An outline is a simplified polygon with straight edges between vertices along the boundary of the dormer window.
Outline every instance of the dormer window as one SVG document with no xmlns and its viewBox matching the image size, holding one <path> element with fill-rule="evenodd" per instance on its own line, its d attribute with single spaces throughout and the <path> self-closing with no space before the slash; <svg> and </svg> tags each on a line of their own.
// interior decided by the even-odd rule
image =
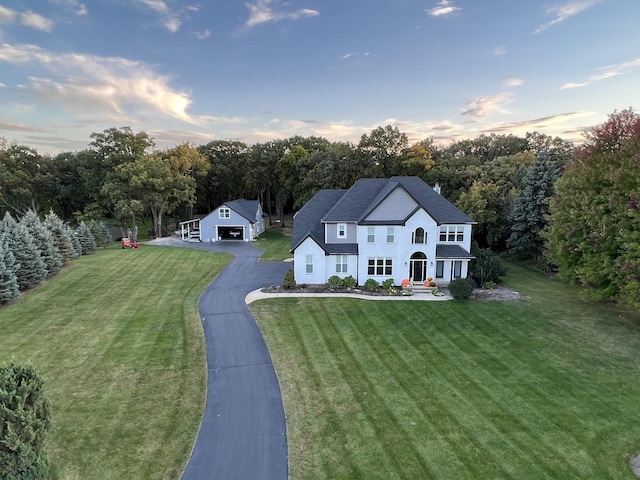
<svg viewBox="0 0 640 480">
<path fill-rule="evenodd" d="M 221 207 L 219 210 L 219 218 L 230 218 L 230 209 L 227 207 Z"/>
<path fill-rule="evenodd" d="M 427 237 L 426 233 L 423 228 L 419 227 L 413 232 L 412 237 L 412 243 L 415 244 L 426 244 L 427 242 Z"/>
<path fill-rule="evenodd" d="M 343 223 L 339 223 L 337 226 L 337 234 L 338 238 L 346 238 L 346 224 Z"/>
</svg>

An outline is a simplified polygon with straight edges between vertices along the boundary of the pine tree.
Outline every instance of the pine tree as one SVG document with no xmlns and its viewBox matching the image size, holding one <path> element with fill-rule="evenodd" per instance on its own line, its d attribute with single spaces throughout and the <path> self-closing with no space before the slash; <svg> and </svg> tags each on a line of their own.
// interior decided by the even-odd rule
<svg viewBox="0 0 640 480">
<path fill-rule="evenodd" d="M 47 271 L 46 266 L 38 249 L 34 243 L 33 238 L 27 229 L 23 224 L 17 223 L 7 212 L 3 221 L 6 237 L 9 247 L 13 254 L 17 265 L 19 266 L 16 272 L 17 279 L 20 290 L 32 288 L 42 283 L 47 275 Z"/>
<path fill-rule="evenodd" d="M 67 263 L 72 259 L 77 257 L 74 250 L 72 240 L 69 231 L 65 226 L 62 220 L 51 210 L 50 213 L 46 215 L 43 224 L 50 232 L 52 234 L 53 240 L 61 255 L 63 263 Z"/>
<path fill-rule="evenodd" d="M 51 426 L 50 404 L 43 391 L 44 381 L 30 365 L 25 366 L 13 363 L 0 367 L 0 478 L 4 480 L 36 480 L 48 478 L 49 462 L 44 446 L 45 437 Z"/>
<path fill-rule="evenodd" d="M 550 199 L 554 193 L 554 184 L 560 175 L 562 166 L 561 162 L 549 156 L 547 152 L 541 152 L 523 179 L 523 190 L 520 196 L 515 200 L 513 209 L 510 217 L 511 221 L 511 233 L 507 241 L 507 246 L 510 254 L 524 254 L 533 257 L 536 262 L 543 252 L 544 240 L 541 233 L 546 225 Z"/>
<path fill-rule="evenodd" d="M 0 232 L 0 304 L 7 304 L 19 296 L 19 288 L 16 275 L 17 267 L 14 256 L 9 247 L 5 232 Z"/>
<path fill-rule="evenodd" d="M 113 243 L 113 239 L 111 233 L 109 229 L 103 222 L 99 222 L 95 220 L 91 220 L 86 223 L 89 229 L 93 235 L 97 246 L 100 247 L 106 247 L 107 244 Z"/>
<path fill-rule="evenodd" d="M 26 214 L 22 217 L 20 221 L 27 229 L 33 238 L 35 244 L 38 249 L 47 269 L 47 277 L 52 277 L 58 274 L 62 268 L 63 260 L 58 248 L 55 244 L 52 234 L 41 222 L 37 214 L 32 210 L 28 210 Z"/>
<path fill-rule="evenodd" d="M 95 252 L 97 249 L 96 241 L 91 231 L 87 225 L 83 220 L 79 226 L 77 230 L 78 238 L 80 242 L 81 247 L 82 255 L 88 255 Z"/>
<path fill-rule="evenodd" d="M 82 254 L 82 246 L 78 237 L 77 230 L 73 230 L 69 227 L 65 227 L 71 240 L 74 254 L 74 258 L 79 258 Z"/>
</svg>

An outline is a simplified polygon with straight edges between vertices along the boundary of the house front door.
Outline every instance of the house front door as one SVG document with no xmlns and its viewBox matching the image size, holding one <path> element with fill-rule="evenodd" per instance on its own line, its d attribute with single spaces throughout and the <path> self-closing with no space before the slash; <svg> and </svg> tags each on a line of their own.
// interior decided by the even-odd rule
<svg viewBox="0 0 640 480">
<path fill-rule="evenodd" d="M 414 282 L 423 282 L 426 278 L 426 274 L 427 264 L 426 260 L 411 260 L 410 274 Z"/>
<path fill-rule="evenodd" d="M 427 275 L 427 258 L 425 254 L 421 252 L 416 252 L 411 256 L 410 263 L 410 270 L 409 274 L 414 282 L 422 282 L 426 279 Z"/>
</svg>

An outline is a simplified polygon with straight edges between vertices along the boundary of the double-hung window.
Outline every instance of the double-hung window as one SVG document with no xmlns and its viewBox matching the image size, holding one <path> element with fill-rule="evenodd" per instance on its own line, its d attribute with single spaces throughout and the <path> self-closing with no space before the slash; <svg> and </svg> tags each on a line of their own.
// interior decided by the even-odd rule
<svg viewBox="0 0 640 480">
<path fill-rule="evenodd" d="M 413 232 L 412 237 L 412 243 L 417 244 L 426 244 L 427 235 L 424 229 L 420 227 L 419 227 Z"/>
<path fill-rule="evenodd" d="M 367 243 L 374 243 L 375 241 L 375 227 L 367 227 Z"/>
<path fill-rule="evenodd" d="M 395 243 L 395 228 L 393 227 L 387 227 L 387 243 Z"/>
<path fill-rule="evenodd" d="M 337 224 L 337 237 L 340 238 L 346 238 L 347 232 L 347 228 L 346 224 L 342 223 L 338 223 L 340 224 Z"/>
<path fill-rule="evenodd" d="M 336 258 L 336 273 L 347 273 L 348 267 L 347 255 L 337 255 Z"/>
<path fill-rule="evenodd" d="M 313 274 L 313 255 L 306 255 L 305 258 L 305 270 L 306 274 Z"/>
</svg>

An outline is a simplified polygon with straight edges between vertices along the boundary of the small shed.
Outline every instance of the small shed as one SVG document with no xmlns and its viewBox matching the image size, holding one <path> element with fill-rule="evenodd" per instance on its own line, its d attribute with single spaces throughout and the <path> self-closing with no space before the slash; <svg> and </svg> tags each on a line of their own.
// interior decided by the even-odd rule
<svg viewBox="0 0 640 480">
<path fill-rule="evenodd" d="M 238 199 L 224 203 L 204 218 L 180 222 L 181 239 L 189 241 L 193 240 L 210 242 L 221 241 L 252 241 L 265 230 L 265 225 L 261 203 L 257 200 Z"/>
</svg>

